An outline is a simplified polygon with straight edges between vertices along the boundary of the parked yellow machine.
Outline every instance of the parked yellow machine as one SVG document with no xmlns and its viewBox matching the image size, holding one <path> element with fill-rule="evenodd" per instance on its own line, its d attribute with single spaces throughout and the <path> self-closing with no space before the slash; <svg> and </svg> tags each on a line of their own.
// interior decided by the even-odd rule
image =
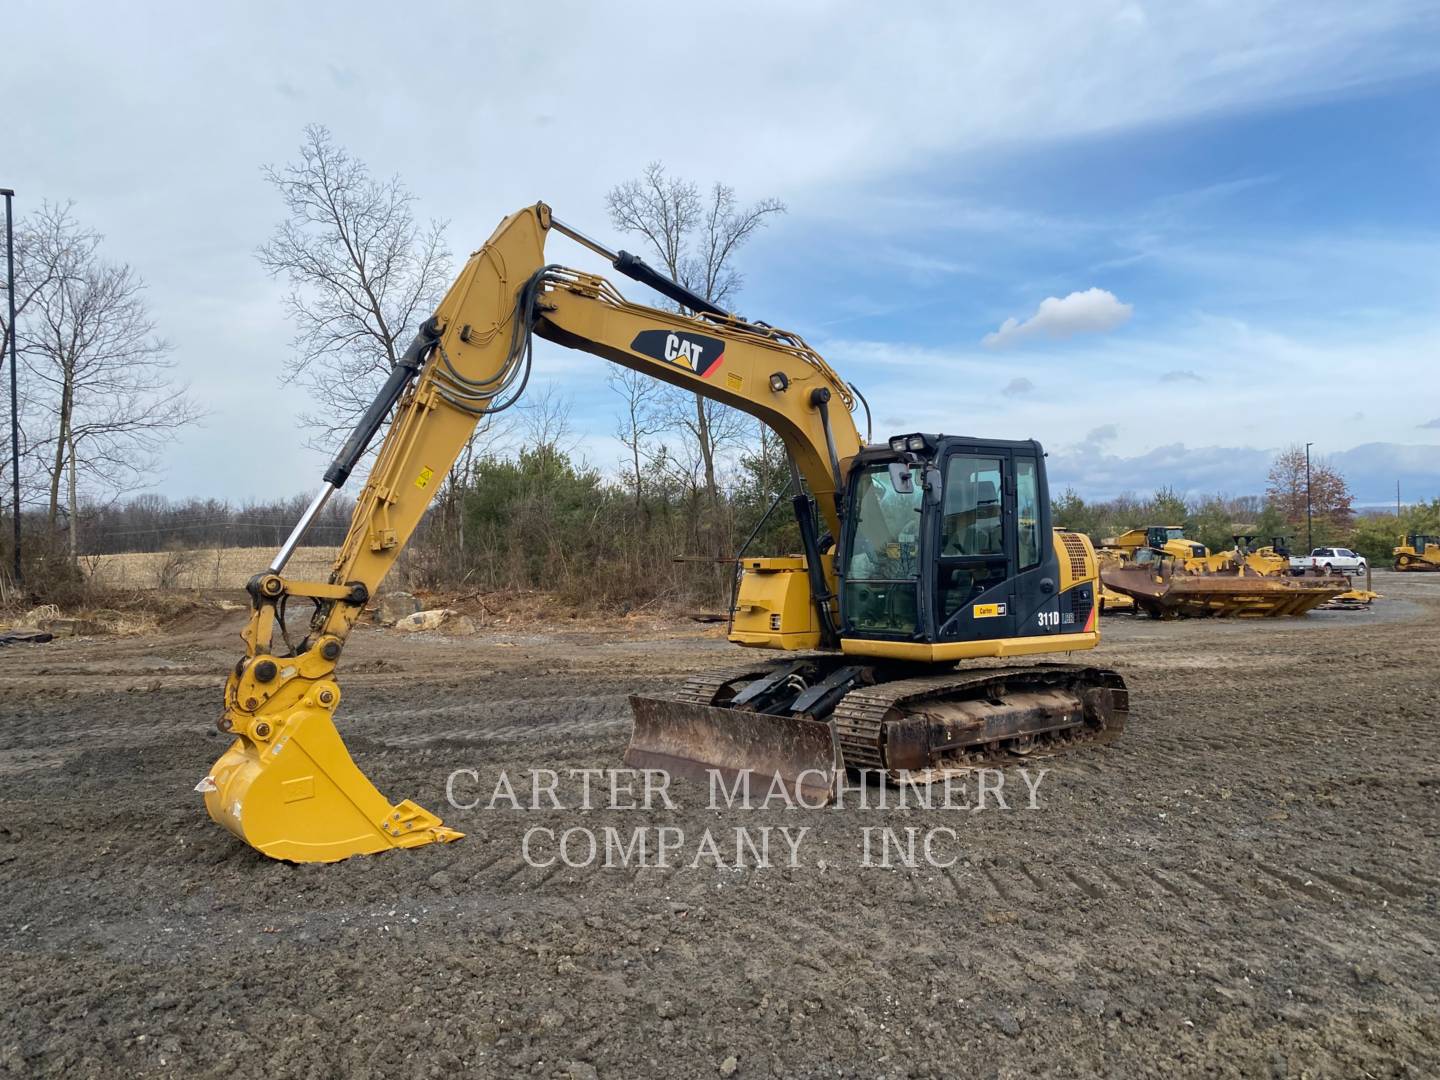
<svg viewBox="0 0 1440 1080">
<path fill-rule="evenodd" d="M 1264 576 L 1287 576 L 1290 572 L 1290 554 L 1283 537 L 1272 537 L 1269 544 L 1255 546 L 1256 534 L 1238 533 L 1233 536 L 1234 546 L 1230 554 L 1233 560 L 1244 565 Z"/>
<path fill-rule="evenodd" d="M 229 673 L 219 727 L 234 740 L 198 786 L 211 818 L 269 857 L 308 863 L 459 838 L 433 814 L 408 799 L 392 806 L 353 762 L 334 723 L 342 692 L 334 674 L 350 631 L 400 554 L 480 418 L 513 404 L 529 382 L 533 337 L 590 354 L 746 412 L 778 433 L 787 450 L 801 554 L 743 561 L 731 641 L 766 651 L 735 671 L 702 673 L 665 695 L 631 697 L 634 723 L 626 764 L 696 777 L 772 774 L 802 798 L 828 799 L 843 769 L 934 779 L 981 765 L 1114 740 L 1123 728 L 1129 698 L 1120 674 L 1098 666 L 1044 662 L 956 668 L 963 659 L 1003 660 L 1087 650 L 1099 644 L 1096 557 L 1086 536 L 1051 528 L 1044 450 L 1038 442 L 912 432 L 871 443 L 855 426 L 856 391 L 798 336 L 723 310 L 625 252 L 613 252 L 555 219 L 538 203 L 509 216 L 466 264 L 433 316 L 426 320 L 325 475 L 325 483 L 269 567 L 251 580 L 245 654 Z M 347 480 L 386 421 L 389 425 L 328 581 L 283 577 L 288 560 L 329 497 Z M 544 251 L 551 232 L 564 234 L 685 310 L 662 310 L 628 302 L 606 279 L 553 264 Z M 290 601 L 309 609 L 302 626 L 285 624 Z"/>
<path fill-rule="evenodd" d="M 1202 545 L 1184 537 L 1184 527 L 1173 525 L 1162 525 L 1132 529 L 1118 536 L 1102 539 L 1102 548 L 1120 552 L 1130 562 L 1144 562 L 1153 557 L 1167 556 L 1186 564 L 1209 557 L 1209 551 Z"/>
<path fill-rule="evenodd" d="M 1413 533 L 1403 536 L 1400 544 L 1393 549 L 1393 568 L 1398 571 L 1414 572 L 1431 571 L 1440 571 L 1440 535 L 1432 535 Z"/>
<path fill-rule="evenodd" d="M 1186 538 L 1182 527 L 1172 525 L 1137 528 L 1105 541 L 1101 550 L 1120 554 L 1119 565 L 1102 557 L 1100 576 L 1104 591 L 1129 597 L 1137 609 L 1155 618 L 1204 617 L 1268 617 L 1303 614 L 1349 591 L 1349 582 L 1343 578 L 1293 578 L 1288 575 L 1289 562 L 1271 545 L 1253 550 L 1248 547 L 1254 535 L 1237 533 L 1232 551 L 1213 554 L 1203 545 Z"/>
<path fill-rule="evenodd" d="M 1127 558 L 1124 552 L 1113 548 L 1102 547 L 1096 549 L 1096 558 L 1102 574 L 1102 579 L 1099 589 L 1099 607 L 1102 615 L 1124 613 L 1132 613 L 1136 610 L 1134 600 L 1129 596 L 1106 587 L 1103 583 L 1103 572 L 1107 567 L 1120 568 L 1126 564 Z"/>
</svg>

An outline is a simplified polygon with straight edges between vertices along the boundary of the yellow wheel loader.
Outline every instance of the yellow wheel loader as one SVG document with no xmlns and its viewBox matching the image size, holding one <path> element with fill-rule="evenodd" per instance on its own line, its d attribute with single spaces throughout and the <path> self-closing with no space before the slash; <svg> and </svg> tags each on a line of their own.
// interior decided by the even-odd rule
<svg viewBox="0 0 1440 1080">
<path fill-rule="evenodd" d="M 1440 571 L 1440 536 L 1421 534 L 1407 534 L 1393 550 L 1393 568 L 1398 571 L 1414 572 L 1427 571 Z"/>
<path fill-rule="evenodd" d="M 228 678 L 219 727 L 235 739 L 199 785 L 211 818 L 269 857 L 319 862 L 458 838 L 436 815 L 407 800 L 392 805 L 349 757 L 334 724 L 342 693 L 334 674 L 349 635 L 481 417 L 513 405 L 530 377 L 533 336 L 592 354 L 742 410 L 768 425 L 783 440 L 791 465 L 791 500 L 803 550 L 796 556 L 744 559 L 730 640 L 762 651 L 741 669 L 693 678 L 662 698 L 632 698 L 634 722 L 626 763 L 696 777 L 755 772 L 807 799 L 824 800 L 845 769 L 932 780 L 954 770 L 1116 738 L 1129 708 L 1125 683 L 1110 669 L 1077 664 L 1012 664 L 1010 658 L 1088 650 L 1099 644 L 1096 557 L 1084 535 L 1052 530 L 1043 450 L 1038 442 L 907 432 L 876 442 L 862 440 L 852 416 L 860 395 L 798 336 L 720 309 L 624 251 L 613 252 L 534 205 L 507 217 L 467 263 L 389 377 L 326 473 L 322 487 L 270 565 L 248 583 L 253 610 L 243 635 L 247 650 Z M 286 578 L 286 563 L 328 498 L 345 482 L 387 418 L 390 424 L 327 582 Z M 551 233 L 563 234 L 683 308 L 687 315 L 629 303 L 606 279 L 548 263 L 544 248 Z M 310 608 L 302 629 L 286 623 L 301 606 Z"/>
</svg>

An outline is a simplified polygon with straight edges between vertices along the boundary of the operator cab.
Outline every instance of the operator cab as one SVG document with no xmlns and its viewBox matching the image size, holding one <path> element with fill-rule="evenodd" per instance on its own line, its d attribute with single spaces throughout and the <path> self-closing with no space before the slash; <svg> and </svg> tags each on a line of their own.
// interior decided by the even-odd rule
<svg viewBox="0 0 1440 1080">
<path fill-rule="evenodd" d="M 1085 627 L 1093 598 L 1088 584 L 1061 596 L 1059 562 L 1053 546 L 1043 449 L 1037 441 L 986 440 L 914 433 L 864 448 L 853 462 L 846 495 L 847 510 L 837 560 L 840 589 L 841 637 L 928 643 L 963 642 L 1078 632 Z"/>
<path fill-rule="evenodd" d="M 1152 526 L 1147 528 L 1146 544 L 1151 548 L 1162 551 L 1166 549 L 1168 542 L 1184 540 L 1184 529 L 1177 526 Z"/>
</svg>

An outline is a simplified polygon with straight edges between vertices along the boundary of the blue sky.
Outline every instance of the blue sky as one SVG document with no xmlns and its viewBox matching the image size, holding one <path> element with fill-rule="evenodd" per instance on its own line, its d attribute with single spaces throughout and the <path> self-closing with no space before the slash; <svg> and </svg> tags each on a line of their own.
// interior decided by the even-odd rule
<svg viewBox="0 0 1440 1080">
<path fill-rule="evenodd" d="M 1416 497 L 1440 495 L 1440 366 L 1440 141 L 1440 18 L 1432 4 L 1091 3 L 946 6 L 943 12 L 809 1 L 786 6 L 740 3 L 678 15 L 674 6 L 558 4 L 540 33 L 531 14 L 506 5 L 414 4 L 405 34 L 433 30 L 423 51 L 396 46 L 393 10 L 341 4 L 150 7 L 142 18 L 104 6 L 22 4 L 15 19 L 28 46 L 0 78 L 13 117 L 3 177 L 26 200 L 75 198 L 77 215 L 107 235 L 107 254 L 137 265 L 184 377 L 212 409 L 206 424 L 184 435 L 155 491 L 257 498 L 309 488 L 324 466 L 292 422 L 307 403 L 278 385 L 290 348 L 278 286 L 252 258 L 281 213 L 258 168 L 292 156 L 304 123 L 321 122 L 379 173 L 399 172 L 416 192 L 422 214 L 450 220 L 451 247 L 463 254 L 512 208 L 544 197 L 567 220 L 620 245 L 603 216 L 604 191 L 658 158 L 685 177 L 732 182 L 742 198 L 782 197 L 790 211 L 744 252 L 741 311 L 802 333 L 874 404 L 878 434 L 918 429 L 1042 439 L 1050 450 L 1053 481 L 1099 497 L 1168 484 L 1194 492 L 1255 493 L 1274 448 L 1306 440 L 1347 467 L 1362 501 L 1390 501 L 1396 479 Z M 536 376 L 571 401 L 579 451 L 606 468 L 618 457 L 603 361 L 542 348 Z M 240 468 L 249 439 L 265 442 L 268 468 Z M 593 259 L 556 244 L 553 256 L 595 270 Z M 56 66 L 46 42 L 66 41 L 68 64 Z"/>
<path fill-rule="evenodd" d="M 1056 478 L 1099 496 L 1169 484 L 1193 491 L 1260 491 L 1270 447 L 1311 440 L 1330 456 L 1370 443 L 1372 452 L 1350 461 L 1362 499 L 1392 501 L 1394 480 L 1431 497 L 1440 493 L 1440 468 L 1397 449 L 1390 472 L 1372 444 L 1436 445 L 1440 407 L 1436 302 L 1440 297 L 1440 147 L 1432 132 L 1440 82 L 1422 75 L 1330 97 L 1274 103 L 1116 132 L 1010 148 L 985 167 L 948 162 L 907 178 L 904 196 L 875 195 L 921 208 L 905 226 L 886 219 L 883 241 L 835 235 L 828 222 L 800 226 L 812 234 L 787 252 L 770 235 L 751 290 L 779 293 L 813 251 L 826 269 L 808 303 L 812 340 L 848 370 L 871 370 L 887 425 L 906 423 L 905 387 L 919 381 L 941 390 L 926 414 L 947 430 L 1035 435 L 1051 447 Z M 1032 315 L 1040 299 L 1103 288 L 1132 309 L 1113 331 L 989 350 L 976 347 L 1007 318 Z"/>
</svg>

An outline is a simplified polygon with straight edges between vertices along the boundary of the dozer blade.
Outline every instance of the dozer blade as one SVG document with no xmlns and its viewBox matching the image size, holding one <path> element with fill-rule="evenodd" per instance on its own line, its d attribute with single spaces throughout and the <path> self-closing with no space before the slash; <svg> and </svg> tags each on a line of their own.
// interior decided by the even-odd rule
<svg viewBox="0 0 1440 1080">
<path fill-rule="evenodd" d="M 815 807 L 829 801 L 833 794 L 836 774 L 837 750 L 830 723 L 803 718 L 781 716 L 660 699 L 631 696 L 634 729 L 623 761 L 633 768 L 661 769 L 674 776 L 708 782 L 713 771 L 733 784 L 742 773 L 751 772 L 751 790 L 768 790 L 777 776 L 795 798 Z"/>
<path fill-rule="evenodd" d="M 392 806 L 353 762 L 327 710 L 302 704 L 276 726 L 273 737 L 262 740 L 238 737 L 199 785 L 210 817 L 266 856 L 294 862 L 331 862 L 357 855 L 459 839 L 463 834 L 443 826 L 439 818 L 408 800 Z"/>
</svg>

